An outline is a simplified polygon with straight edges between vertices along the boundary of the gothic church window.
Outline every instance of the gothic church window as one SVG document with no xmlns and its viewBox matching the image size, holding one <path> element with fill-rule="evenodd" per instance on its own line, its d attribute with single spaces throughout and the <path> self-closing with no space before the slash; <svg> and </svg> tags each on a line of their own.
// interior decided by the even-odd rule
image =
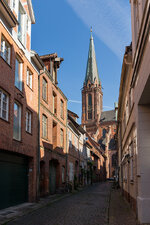
<svg viewBox="0 0 150 225">
<path fill-rule="evenodd" d="M 92 95 L 90 94 L 88 94 L 88 119 L 92 119 Z"/>
</svg>

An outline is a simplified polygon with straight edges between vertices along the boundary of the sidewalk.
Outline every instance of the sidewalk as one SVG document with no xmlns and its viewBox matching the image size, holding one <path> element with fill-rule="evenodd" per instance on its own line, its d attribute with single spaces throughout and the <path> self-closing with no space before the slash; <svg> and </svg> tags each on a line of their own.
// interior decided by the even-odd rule
<svg viewBox="0 0 150 225">
<path fill-rule="evenodd" d="M 32 212 L 38 209 L 51 204 L 55 202 L 60 200 L 61 199 L 65 198 L 71 195 L 73 193 L 62 193 L 64 194 L 59 194 L 51 195 L 47 197 L 43 198 L 40 198 L 40 201 L 36 203 L 25 203 L 15 206 L 11 207 L 1 210 L 0 211 L 0 225 L 4 225 L 8 222 L 15 219 L 15 218 L 20 217 L 24 215 Z"/>
<path fill-rule="evenodd" d="M 112 189 L 111 194 L 110 200 L 109 217 L 109 225 L 138 225 L 138 223 L 136 221 L 135 216 L 131 209 L 129 205 L 123 198 L 121 195 L 120 190 L 114 189 Z"/>
</svg>

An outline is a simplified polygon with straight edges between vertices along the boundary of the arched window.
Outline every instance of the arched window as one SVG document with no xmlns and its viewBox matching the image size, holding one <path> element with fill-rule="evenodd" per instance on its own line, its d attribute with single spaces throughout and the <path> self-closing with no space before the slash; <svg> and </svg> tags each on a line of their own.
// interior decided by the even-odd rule
<svg viewBox="0 0 150 225">
<path fill-rule="evenodd" d="M 92 95 L 90 94 L 88 94 L 88 119 L 92 119 Z"/>
<path fill-rule="evenodd" d="M 106 132 L 107 132 L 105 128 L 103 130 L 103 138 L 107 137 L 106 136 Z"/>
</svg>

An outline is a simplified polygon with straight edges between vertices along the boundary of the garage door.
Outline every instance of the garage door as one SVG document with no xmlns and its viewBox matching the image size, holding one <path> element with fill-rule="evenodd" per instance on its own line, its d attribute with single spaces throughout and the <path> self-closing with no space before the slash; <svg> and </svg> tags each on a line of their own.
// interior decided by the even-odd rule
<svg viewBox="0 0 150 225">
<path fill-rule="evenodd" d="M 18 156 L 11 154 L 0 152 L 0 209 L 19 204 L 28 201 L 28 163 L 26 158 Z"/>
</svg>

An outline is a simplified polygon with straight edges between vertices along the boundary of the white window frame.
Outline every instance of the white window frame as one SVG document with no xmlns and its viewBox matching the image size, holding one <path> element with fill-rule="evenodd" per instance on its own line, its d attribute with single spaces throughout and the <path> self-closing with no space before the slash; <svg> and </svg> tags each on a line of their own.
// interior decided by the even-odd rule
<svg viewBox="0 0 150 225">
<path fill-rule="evenodd" d="M 21 106 L 18 102 L 14 102 L 14 106 L 15 104 L 18 105 L 19 109 L 19 136 L 17 139 L 14 135 L 14 126 L 13 129 L 13 138 L 16 140 L 20 141 L 21 139 L 21 110 L 22 112 Z"/>
<path fill-rule="evenodd" d="M 4 120 L 8 121 L 8 117 L 9 107 L 9 98 L 8 94 L 5 93 L 7 92 L 4 92 L 1 88 L 0 91 L 0 118 L 4 119 Z M 7 95 L 6 96 L 6 102 L 3 101 L 3 95 Z M 6 111 L 6 118 L 4 117 L 3 116 L 3 111 Z M 3 106 L 4 102 L 6 105 L 6 109 L 3 108 Z"/>
<path fill-rule="evenodd" d="M 11 51 L 11 47 L 9 43 L 3 35 L 2 34 L 1 43 L 1 56 L 10 66 L 10 59 Z"/>
<path fill-rule="evenodd" d="M 33 75 L 31 71 L 27 68 L 27 75 L 26 80 L 27 86 L 29 86 L 32 90 L 33 84 Z"/>
<path fill-rule="evenodd" d="M 43 138 L 47 138 L 47 129 L 48 121 L 47 123 L 48 119 L 47 116 L 43 114 L 42 117 L 42 136 Z M 46 119 L 46 120 L 45 121 L 45 119 Z M 45 134 L 46 134 L 46 135 L 45 136 Z"/>
<path fill-rule="evenodd" d="M 22 79 L 23 67 L 23 63 L 17 58 L 16 57 L 15 69 L 15 85 L 21 92 L 22 90 Z M 16 67 L 17 67 L 17 62 L 19 66 L 19 72 L 18 69 Z M 18 72 L 17 76 L 16 76 L 17 70 Z M 16 80 L 16 77 L 17 77 L 18 80 Z"/>
<path fill-rule="evenodd" d="M 27 14 L 23 6 L 22 5 L 22 4 L 19 0 L 18 9 L 18 21 L 19 19 L 19 15 L 20 13 L 22 18 L 21 19 L 20 32 L 20 34 L 18 30 L 18 38 L 25 47 L 26 41 L 26 26 Z M 18 28 L 19 30 L 19 26 L 18 24 Z"/>
<path fill-rule="evenodd" d="M 47 89 L 48 85 L 47 81 L 43 76 L 42 83 L 42 97 L 44 101 L 47 101 Z M 46 85 L 46 86 L 45 87 L 45 85 Z"/>
<path fill-rule="evenodd" d="M 32 128 L 32 112 L 30 110 L 26 110 L 26 132 L 27 132 L 31 134 Z"/>
<path fill-rule="evenodd" d="M 68 131 L 68 136 L 69 142 L 69 146 L 72 147 L 72 135 L 71 131 Z"/>
</svg>

